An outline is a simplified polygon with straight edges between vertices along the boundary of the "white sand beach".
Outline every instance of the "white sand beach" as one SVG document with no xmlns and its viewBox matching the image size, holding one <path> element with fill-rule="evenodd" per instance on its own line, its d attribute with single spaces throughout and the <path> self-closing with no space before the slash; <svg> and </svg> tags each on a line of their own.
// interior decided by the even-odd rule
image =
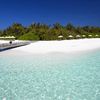
<svg viewBox="0 0 100 100">
<path fill-rule="evenodd" d="M 30 53 L 34 54 L 38 54 L 53 53 L 70 53 L 82 51 L 86 51 L 90 50 L 99 49 L 100 47 L 100 39 L 98 38 L 94 39 L 95 38 L 91 39 L 84 39 L 74 40 L 70 40 L 54 41 L 40 41 L 34 42 L 30 44 L 25 46 L 19 47 L 9 50 L 5 51 L 8 52 L 13 53 L 11 52 L 17 53 L 17 54 L 21 52 L 21 53 L 26 54 L 26 53 L 29 54 L 27 53 L 31 54 Z"/>
<path fill-rule="evenodd" d="M 100 48 L 100 39 L 82 39 L 78 40 L 70 40 L 56 41 L 39 41 L 32 43 L 29 45 L 13 49 L 15 52 L 15 50 L 32 53 L 38 54 L 37 53 L 39 54 L 40 53 L 44 54 L 42 53 L 51 53 L 55 52 L 66 53 L 78 51 L 84 51 L 91 50 L 95 49 Z"/>
</svg>

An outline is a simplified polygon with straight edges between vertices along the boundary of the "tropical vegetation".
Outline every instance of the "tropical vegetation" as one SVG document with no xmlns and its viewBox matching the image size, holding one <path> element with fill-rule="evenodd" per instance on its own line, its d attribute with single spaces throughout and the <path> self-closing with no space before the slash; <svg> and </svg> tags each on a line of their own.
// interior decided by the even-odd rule
<svg viewBox="0 0 100 100">
<path fill-rule="evenodd" d="M 34 23 L 26 27 L 21 24 L 17 23 L 13 23 L 12 25 L 7 28 L 3 30 L 0 30 L 0 36 L 14 36 L 17 38 L 15 39 L 26 40 L 58 40 L 71 39 L 86 38 L 100 38 L 100 27 L 90 26 L 79 26 L 77 27 L 70 23 L 69 23 L 66 25 L 65 26 L 60 24 L 61 23 L 56 23 L 52 25 L 50 25 L 39 23 Z"/>
</svg>

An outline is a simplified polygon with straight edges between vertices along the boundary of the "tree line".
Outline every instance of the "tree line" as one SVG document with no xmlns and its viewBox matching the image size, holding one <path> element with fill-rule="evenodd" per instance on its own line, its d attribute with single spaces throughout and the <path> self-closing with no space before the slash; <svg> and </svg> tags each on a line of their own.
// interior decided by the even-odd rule
<svg viewBox="0 0 100 100">
<path fill-rule="evenodd" d="M 54 40 L 63 39 L 61 40 L 68 39 L 84 38 L 100 38 L 100 27 L 90 26 L 81 26 L 75 27 L 73 24 L 69 23 L 66 25 L 65 26 L 60 24 L 61 23 L 56 23 L 50 26 L 50 25 L 39 23 L 34 23 L 26 27 L 19 23 L 13 23 L 12 25 L 7 28 L 3 30 L 0 30 L 0 36 L 14 36 L 17 38 L 15 39 L 26 40 Z M 61 36 L 63 37 L 58 37 Z"/>
</svg>

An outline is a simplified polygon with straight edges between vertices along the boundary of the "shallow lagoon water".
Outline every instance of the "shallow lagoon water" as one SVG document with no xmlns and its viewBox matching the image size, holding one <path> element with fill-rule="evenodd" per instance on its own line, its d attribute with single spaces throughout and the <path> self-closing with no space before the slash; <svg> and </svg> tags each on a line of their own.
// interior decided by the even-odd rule
<svg viewBox="0 0 100 100">
<path fill-rule="evenodd" d="M 100 50 L 96 50 L 96 51 L 86 53 L 74 54 L 48 54 L 44 55 L 18 56 L 8 56 L 4 55 L 0 56 L 0 100 L 3 100 L 4 97 L 7 100 L 100 100 Z"/>
</svg>

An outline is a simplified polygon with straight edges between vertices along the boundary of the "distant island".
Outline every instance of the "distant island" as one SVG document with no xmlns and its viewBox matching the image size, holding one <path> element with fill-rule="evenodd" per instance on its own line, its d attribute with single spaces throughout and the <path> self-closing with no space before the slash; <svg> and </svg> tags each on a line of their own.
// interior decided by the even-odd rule
<svg viewBox="0 0 100 100">
<path fill-rule="evenodd" d="M 21 40 L 60 40 L 73 39 L 88 38 L 100 38 L 100 27 L 90 26 L 81 26 L 75 27 L 73 24 L 69 23 L 66 25 L 65 26 L 60 24 L 61 23 L 56 23 L 50 26 L 50 25 L 39 23 L 34 23 L 26 27 L 21 24 L 17 23 L 15 23 L 13 24 L 7 28 L 3 30 L 0 30 L 0 37 L 7 36 L 14 36 L 16 39 Z"/>
</svg>

